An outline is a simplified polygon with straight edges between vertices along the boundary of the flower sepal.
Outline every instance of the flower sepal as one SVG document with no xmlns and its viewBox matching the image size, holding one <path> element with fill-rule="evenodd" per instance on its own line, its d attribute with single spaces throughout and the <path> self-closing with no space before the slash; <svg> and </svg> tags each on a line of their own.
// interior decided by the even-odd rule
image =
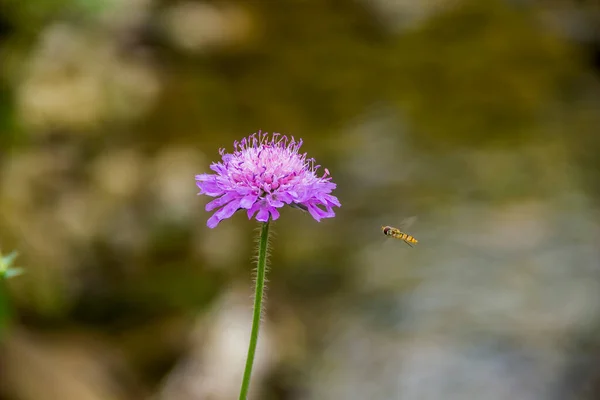
<svg viewBox="0 0 600 400">
<path fill-rule="evenodd" d="M 290 203 L 289 206 L 293 208 L 301 210 L 303 212 L 308 212 L 308 207 L 305 206 L 299 203 Z"/>
</svg>

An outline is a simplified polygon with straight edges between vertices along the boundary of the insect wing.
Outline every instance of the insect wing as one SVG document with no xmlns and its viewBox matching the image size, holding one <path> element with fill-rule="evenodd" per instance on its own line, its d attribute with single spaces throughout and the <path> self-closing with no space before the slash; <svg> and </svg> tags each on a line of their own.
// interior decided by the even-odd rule
<svg viewBox="0 0 600 400">
<path fill-rule="evenodd" d="M 405 231 L 405 230 L 410 228 L 416 221 L 417 220 L 417 216 L 411 216 L 413 217 L 404 218 L 406 219 L 402 220 L 398 226 L 398 230 L 399 228 L 401 231 Z"/>
</svg>

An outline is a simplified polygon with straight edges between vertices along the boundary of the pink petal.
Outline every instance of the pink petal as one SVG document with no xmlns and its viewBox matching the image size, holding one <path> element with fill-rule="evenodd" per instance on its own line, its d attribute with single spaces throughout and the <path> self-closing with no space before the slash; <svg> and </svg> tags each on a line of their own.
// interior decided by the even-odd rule
<svg viewBox="0 0 600 400">
<path fill-rule="evenodd" d="M 226 205 L 218 211 L 212 215 L 207 222 L 207 226 L 210 228 L 216 227 L 221 221 L 230 217 L 237 211 L 239 207 L 240 199 L 235 199 Z"/>
<path fill-rule="evenodd" d="M 261 204 L 260 202 L 256 202 L 252 207 L 248 209 L 247 213 L 248 219 L 252 219 L 252 218 L 257 211 L 261 208 Z"/>
<path fill-rule="evenodd" d="M 256 220 L 262 222 L 267 222 L 269 218 L 269 210 L 267 206 L 263 206 L 265 207 L 261 207 L 256 216 Z"/>
<path fill-rule="evenodd" d="M 280 216 L 280 215 L 279 211 L 275 208 L 270 208 L 269 211 L 271 215 L 271 219 L 274 221 L 277 220 Z"/>
<path fill-rule="evenodd" d="M 242 198 L 242 199 L 240 203 L 240 207 L 247 209 L 249 209 L 254 205 L 258 198 L 258 194 L 249 194 Z"/>
<path fill-rule="evenodd" d="M 237 193 L 233 192 L 229 192 L 221 197 L 214 200 L 206 204 L 205 209 L 207 211 L 211 211 L 228 203 L 238 196 Z"/>
</svg>

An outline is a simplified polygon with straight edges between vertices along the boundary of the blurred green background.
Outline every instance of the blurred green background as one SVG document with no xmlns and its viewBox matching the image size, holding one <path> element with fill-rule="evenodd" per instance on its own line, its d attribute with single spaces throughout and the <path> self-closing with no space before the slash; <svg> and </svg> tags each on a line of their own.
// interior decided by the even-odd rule
<svg viewBox="0 0 600 400">
<path fill-rule="evenodd" d="M 304 138 L 306 151 L 331 171 L 342 206 L 334 219 L 318 222 L 294 209 L 285 209 L 275 225 L 267 305 L 253 378 L 253 399 L 490 400 L 599 399 L 600 393 L 600 4 L 594 1 L 536 0 L 281 0 L 217 1 L 169 0 L 0 0 L 0 247 L 4 254 L 16 249 L 26 274 L 9 280 L 1 293 L 0 400 L 221 400 L 237 398 L 251 323 L 252 263 L 256 223 L 239 214 L 212 230 L 206 227 L 208 199 L 197 195 L 194 177 L 219 158 L 217 149 L 260 129 Z M 379 226 L 396 225 L 413 214 L 419 219 L 408 231 L 421 242 L 414 248 L 383 238 Z"/>
</svg>

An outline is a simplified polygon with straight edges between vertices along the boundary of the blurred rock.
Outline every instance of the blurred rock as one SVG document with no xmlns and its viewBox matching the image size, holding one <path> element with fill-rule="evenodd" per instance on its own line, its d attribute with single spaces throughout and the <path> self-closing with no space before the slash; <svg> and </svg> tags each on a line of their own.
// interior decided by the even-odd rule
<svg viewBox="0 0 600 400">
<path fill-rule="evenodd" d="M 436 220 L 434 224 L 420 224 L 413 233 L 422 240 L 416 252 L 403 246 L 369 247 L 362 250 L 360 289 L 380 298 L 387 291 L 388 301 L 373 302 L 378 308 L 352 316 L 340 316 L 331 320 L 327 348 L 315 369 L 309 398 L 382 399 L 459 399 L 474 398 L 499 399 L 512 398 L 540 400 L 549 398 L 569 359 L 569 339 L 593 328 L 597 322 L 600 300 L 600 270 L 597 266 L 598 251 L 595 240 L 599 235 L 599 227 L 594 222 L 584 223 L 590 216 L 576 196 L 556 194 L 564 200 L 523 201 L 495 207 L 470 205 L 452 208 L 452 218 Z M 383 315 L 385 324 L 374 324 L 376 314 Z M 372 386 L 364 386 L 365 375 Z M 360 381 L 359 385 L 348 384 Z"/>
<path fill-rule="evenodd" d="M 8 392 L 15 398 L 26 400 L 46 399 L 51 400 L 110 400 L 129 399 L 134 392 L 128 391 L 123 387 L 133 387 L 124 365 L 114 352 L 99 343 L 89 339 L 79 340 L 75 337 L 56 339 L 38 337 L 24 331 L 16 330 L 3 345 L 2 363 L 11 367 L 3 369 L 3 378 Z"/>
<path fill-rule="evenodd" d="M 207 261 L 207 267 L 212 268 L 230 268 L 237 265 L 241 262 L 249 266 L 254 264 L 252 257 L 253 246 L 251 241 L 244 239 L 249 239 L 240 228 L 240 222 L 231 220 L 224 221 L 217 229 L 211 230 L 206 227 L 206 223 L 207 215 L 198 220 L 195 232 L 193 247 L 197 257 L 204 257 Z M 244 215 L 237 215 L 238 218 L 244 218 Z"/>
<path fill-rule="evenodd" d="M 0 171 L 0 201 L 3 205 L 0 209 L 0 213 L 4 211 L 10 213 L 20 210 L 27 211 L 36 206 L 39 199 L 39 194 L 43 192 L 43 199 L 54 198 L 60 190 L 64 181 L 65 172 L 71 168 L 74 162 L 73 153 L 61 151 L 56 152 L 39 149 L 32 149 L 9 155 L 2 159 L 2 167 Z"/>
<path fill-rule="evenodd" d="M 117 150 L 101 154 L 94 162 L 92 168 L 92 184 L 95 188 L 104 192 L 104 194 L 121 201 L 132 197 L 137 191 L 142 183 L 142 165 L 143 161 L 139 154 L 134 150 L 128 148 L 123 150 Z"/>
<path fill-rule="evenodd" d="M 423 1 L 401 0 L 361 0 L 364 4 L 374 10 L 377 17 L 390 32 L 397 32 L 417 26 L 433 14 L 445 11 L 449 6 L 455 6 L 460 2 L 457 0 L 431 0 Z"/>
<path fill-rule="evenodd" d="M 597 25 L 600 20 L 600 9 L 597 4 L 594 6 L 591 1 L 587 6 L 584 2 L 570 1 L 564 2 L 547 1 L 543 2 L 538 2 L 540 20 L 556 32 L 568 38 L 585 43 L 588 43 L 600 39 L 600 33 L 598 32 Z"/>
<path fill-rule="evenodd" d="M 552 231 L 547 216 L 552 212 L 547 209 L 548 205 L 540 201 L 524 201 L 506 205 L 495 210 L 490 210 L 485 216 L 478 213 L 471 213 L 470 222 L 475 230 L 468 232 L 464 231 L 455 238 L 463 244 L 493 251 L 501 249 L 506 249 L 512 251 L 531 251 L 541 245 Z M 483 227 L 477 220 L 487 222 Z"/>
<path fill-rule="evenodd" d="M 404 123 L 396 111 L 384 106 L 376 106 L 367 112 L 353 120 L 346 130 L 343 141 L 339 144 L 346 151 L 353 154 L 352 158 L 341 160 L 340 166 L 343 170 L 354 183 L 354 189 L 368 196 L 371 190 L 397 183 L 401 183 L 407 179 L 413 167 L 410 158 L 410 150 L 405 142 L 408 131 Z M 403 168 L 393 168 L 389 166 L 400 163 Z"/>
<path fill-rule="evenodd" d="M 204 157 L 201 153 L 185 147 L 167 147 L 158 154 L 151 169 L 146 183 L 151 195 L 156 201 L 156 213 L 164 220 L 177 221 L 181 222 L 188 221 L 193 217 L 200 218 L 200 213 L 204 208 L 203 200 L 205 196 L 198 196 L 194 178 L 206 164 Z"/>
<path fill-rule="evenodd" d="M 16 247 L 22 256 L 28 272 L 16 285 L 20 289 L 14 293 L 14 297 L 20 301 L 45 315 L 64 312 L 65 302 L 71 294 L 68 288 L 67 273 L 73 271 L 74 265 L 73 255 L 70 251 L 69 240 L 73 239 L 72 227 L 67 226 L 61 219 L 60 207 L 56 208 L 66 194 L 71 192 L 70 172 L 76 163 L 74 154 L 68 147 L 50 150 L 36 149 L 15 154 L 4 160 L 0 181 L 0 224 L 4 232 L 10 232 L 16 239 Z"/>
<path fill-rule="evenodd" d="M 197 2 L 188 1 L 176 3 L 166 11 L 164 18 L 164 26 L 167 34 L 177 46 L 187 51 L 195 53 L 202 53 L 208 50 L 245 41 L 251 34 L 252 25 L 250 17 L 246 11 L 236 6 L 231 5 L 225 6 L 218 6 L 205 2 Z"/>
<path fill-rule="evenodd" d="M 103 26 L 117 33 L 131 31 L 140 26 L 146 23 L 151 16 L 150 13 L 155 1 L 153 0 L 103 0 L 99 10 L 95 13 L 95 17 L 102 22 Z"/>
<path fill-rule="evenodd" d="M 199 320 L 197 328 L 190 338 L 190 355 L 180 363 L 170 374 L 157 398 L 161 400 L 226 400 L 238 397 L 246 359 L 252 320 L 252 301 L 249 288 L 243 285 L 239 285 L 226 292 L 212 307 L 209 313 Z M 249 399 L 260 399 L 261 384 L 277 359 L 273 344 L 272 330 L 268 321 L 263 321 L 255 358 Z"/>
<path fill-rule="evenodd" d="M 153 71 L 142 63 L 119 56 L 114 43 L 107 37 L 62 23 L 51 25 L 41 34 L 40 42 L 32 52 L 30 62 L 24 72 L 22 84 L 18 86 L 17 97 L 18 111 L 23 125 L 34 133 L 43 134 L 58 130 L 91 134 L 103 122 L 136 118 L 146 112 L 153 102 L 158 92 L 159 83 Z"/>
</svg>

